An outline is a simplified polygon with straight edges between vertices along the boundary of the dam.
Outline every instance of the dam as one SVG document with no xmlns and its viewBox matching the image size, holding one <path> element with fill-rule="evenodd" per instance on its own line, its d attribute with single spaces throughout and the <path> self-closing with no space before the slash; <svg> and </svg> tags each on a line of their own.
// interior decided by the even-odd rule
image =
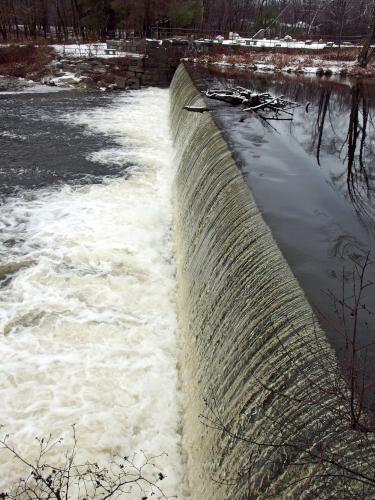
<svg viewBox="0 0 375 500">
<path fill-rule="evenodd" d="M 64 437 L 62 448 L 52 450 L 51 461 L 56 464 L 72 445 L 70 425 L 76 426 L 79 461 L 107 463 L 112 455 L 142 452 L 163 472 L 161 485 L 164 498 L 200 499 L 339 498 L 371 498 L 374 490 L 372 421 L 353 396 L 334 345 L 314 310 L 299 265 L 292 269 L 284 242 L 278 236 L 274 219 L 262 209 L 263 199 L 244 170 L 241 156 L 228 135 L 229 124 L 221 110 L 201 114 L 184 111 L 184 106 L 204 106 L 200 75 L 180 64 L 169 90 L 151 88 L 115 94 L 65 91 L 47 93 L 30 89 L 0 95 L 6 128 L 0 132 L 7 168 L 2 168 L 1 245 L 1 354 L 2 358 L 0 423 L 22 456 L 35 458 L 34 437 L 51 434 Z M 25 468 L 0 448 L 0 493 L 25 472 Z M 162 494 L 152 486 L 156 474 L 151 469 L 143 492 L 137 489 L 121 491 L 117 498 L 146 498 Z M 43 155 L 35 145 L 43 143 Z"/>
<path fill-rule="evenodd" d="M 171 83 L 172 127 L 178 158 L 174 192 L 176 227 L 179 312 L 182 342 L 182 372 L 184 400 L 184 446 L 188 454 L 188 471 L 194 498 L 349 498 L 357 493 L 365 498 L 369 494 L 373 445 L 351 429 L 348 407 L 348 388 L 334 352 L 305 295 L 282 254 L 253 197 L 223 133 L 210 113 L 181 113 L 182 106 L 203 107 L 207 105 L 186 69 L 181 65 Z M 366 474 L 366 486 L 355 471 Z M 199 419 L 203 425 L 197 428 Z"/>
</svg>

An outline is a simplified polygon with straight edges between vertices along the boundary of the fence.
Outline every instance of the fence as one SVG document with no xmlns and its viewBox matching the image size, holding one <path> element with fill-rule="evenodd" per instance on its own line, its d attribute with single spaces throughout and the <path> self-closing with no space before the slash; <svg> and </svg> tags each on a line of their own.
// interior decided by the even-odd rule
<svg viewBox="0 0 375 500">
<path fill-rule="evenodd" d="M 330 42 L 336 45 L 360 45 L 366 37 L 366 35 L 346 36 L 340 36 L 333 34 L 309 34 L 305 32 L 293 32 L 293 29 L 283 29 L 282 33 L 279 31 L 264 30 L 263 34 L 257 36 L 257 39 L 263 37 L 268 40 L 283 40 L 284 36 L 290 34 L 294 41 L 301 42 L 325 43 Z M 199 29 L 168 28 L 156 26 L 152 28 L 153 37 L 157 39 L 175 38 L 184 38 L 192 40 L 205 39 L 214 39 L 219 35 L 223 36 L 226 40 L 230 38 L 230 32 L 227 30 L 222 31 L 218 30 L 208 29 L 203 30 Z M 248 32 L 238 32 L 239 38 L 251 39 L 258 33 L 246 31 Z"/>
<path fill-rule="evenodd" d="M 137 54 L 137 47 L 133 45 L 126 46 L 126 50 L 106 48 L 108 47 L 104 42 L 99 44 L 73 44 L 53 45 L 54 49 L 61 55 L 65 57 L 79 57 L 83 58 L 98 57 L 115 56 L 120 57 L 124 57 Z"/>
</svg>

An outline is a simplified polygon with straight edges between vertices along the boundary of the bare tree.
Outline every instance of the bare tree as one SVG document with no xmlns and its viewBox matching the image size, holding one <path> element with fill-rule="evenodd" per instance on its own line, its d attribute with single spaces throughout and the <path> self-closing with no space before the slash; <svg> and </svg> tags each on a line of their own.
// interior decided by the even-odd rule
<svg viewBox="0 0 375 500">
<path fill-rule="evenodd" d="M 62 443 L 62 439 L 53 439 L 51 435 L 46 438 L 37 438 L 38 454 L 36 459 L 32 462 L 19 453 L 16 448 L 9 443 L 9 434 L 0 439 L 0 449 L 4 453 L 9 453 L 11 457 L 24 466 L 27 471 L 25 477 L 9 487 L 6 491 L 0 492 L 0 499 L 20 500 L 25 498 L 43 500 L 51 499 L 60 500 L 71 498 L 79 500 L 119 498 L 131 493 L 138 493 L 142 499 L 146 500 L 149 496 L 157 495 L 163 499 L 172 498 L 165 495 L 159 484 L 166 476 L 156 467 L 155 462 L 161 456 L 147 456 L 142 452 L 128 456 L 114 456 L 108 465 L 104 467 L 95 462 L 87 462 L 81 465 L 77 460 L 77 439 L 75 427 L 73 425 L 73 447 L 63 455 L 62 463 L 55 465 L 49 463 L 51 452 L 58 450 Z"/>
<path fill-rule="evenodd" d="M 343 355 L 341 364 L 335 363 L 330 349 L 317 333 L 308 341 L 303 331 L 299 331 L 297 326 L 290 325 L 297 339 L 315 360 L 312 365 L 301 364 L 298 351 L 291 351 L 278 336 L 276 328 L 275 334 L 279 347 L 277 355 L 285 356 L 294 372 L 294 383 L 301 379 L 305 382 L 294 396 L 287 388 L 278 387 L 273 383 L 272 368 L 266 378 L 261 378 L 252 372 L 252 379 L 267 404 L 252 411 L 247 417 L 241 414 L 241 424 L 235 427 L 222 412 L 220 403 L 212 393 L 205 400 L 207 411 L 200 416 L 203 424 L 220 432 L 223 443 L 227 437 L 232 443 L 238 443 L 247 457 L 243 470 L 234 477 L 226 470 L 225 479 L 221 476 L 213 477 L 215 481 L 227 484 L 237 484 L 240 491 L 247 490 L 247 498 L 252 500 L 260 496 L 268 498 L 269 491 L 275 497 L 308 498 L 326 498 L 328 493 L 333 498 L 348 499 L 360 499 L 375 498 L 375 405 L 374 398 L 375 376 L 368 361 L 367 351 L 375 341 L 362 343 L 359 334 L 359 322 L 361 316 L 374 313 L 366 308 L 365 295 L 375 284 L 368 276 L 369 268 L 375 265 L 367 254 L 363 259 L 354 260 L 351 271 L 343 269 L 342 295 L 338 297 L 329 291 L 327 292 L 340 319 L 341 327 L 337 330 L 343 339 Z M 258 415 L 272 438 L 268 439 L 254 430 Z M 293 408 L 295 419 L 291 420 L 288 408 Z M 307 414 L 314 416 L 306 421 L 299 417 Z"/>
<path fill-rule="evenodd" d="M 371 10 L 370 25 L 368 35 L 365 41 L 364 41 L 362 49 L 361 49 L 357 59 L 358 65 L 365 68 L 370 61 L 374 51 L 371 46 L 375 38 L 375 2 L 374 2 Z M 370 11 L 370 7 L 368 10 Z"/>
</svg>

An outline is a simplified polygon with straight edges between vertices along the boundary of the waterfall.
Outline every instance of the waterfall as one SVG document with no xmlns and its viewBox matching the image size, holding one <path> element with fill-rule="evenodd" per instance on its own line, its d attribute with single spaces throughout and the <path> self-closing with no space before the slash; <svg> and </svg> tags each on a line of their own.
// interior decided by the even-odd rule
<svg viewBox="0 0 375 500">
<path fill-rule="evenodd" d="M 185 397 L 183 405 L 183 438 L 191 490 L 194 499 L 299 498 L 346 497 L 347 492 L 360 492 L 366 485 L 354 480 L 353 471 L 367 469 L 357 444 L 358 434 L 349 430 L 347 403 L 348 393 L 332 350 L 301 288 L 293 275 L 261 215 L 225 140 L 210 113 L 191 113 L 183 110 L 184 105 L 201 106 L 205 104 L 184 65 L 178 68 L 171 87 L 171 128 L 177 151 L 177 171 L 174 186 L 179 321 L 181 342 L 181 382 Z"/>
</svg>

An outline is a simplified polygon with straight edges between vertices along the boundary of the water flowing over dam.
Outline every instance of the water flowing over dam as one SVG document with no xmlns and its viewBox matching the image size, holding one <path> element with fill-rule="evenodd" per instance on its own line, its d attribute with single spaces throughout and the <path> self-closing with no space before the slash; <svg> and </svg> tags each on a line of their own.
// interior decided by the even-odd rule
<svg viewBox="0 0 375 500">
<path fill-rule="evenodd" d="M 183 409 L 184 421 L 183 445 L 186 453 L 190 487 L 194 499 L 307 498 L 366 498 L 373 475 L 370 452 L 363 451 L 363 443 L 350 428 L 347 387 L 337 365 L 336 358 L 299 285 L 283 257 L 260 213 L 224 138 L 210 113 L 188 113 L 183 106 L 206 106 L 185 67 L 180 65 L 171 86 L 171 122 L 177 153 L 177 170 L 174 188 L 179 317 L 181 333 L 181 374 L 184 397 Z"/>
</svg>

